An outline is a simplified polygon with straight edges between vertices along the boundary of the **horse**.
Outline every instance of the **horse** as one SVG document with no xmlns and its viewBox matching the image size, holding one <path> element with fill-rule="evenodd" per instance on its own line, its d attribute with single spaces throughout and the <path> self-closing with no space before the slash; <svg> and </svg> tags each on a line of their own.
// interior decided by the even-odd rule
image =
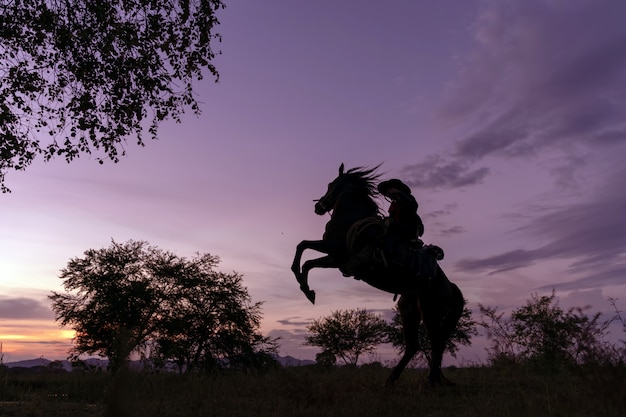
<svg viewBox="0 0 626 417">
<path fill-rule="evenodd" d="M 345 171 L 343 162 L 339 168 L 339 175 L 329 183 L 327 192 L 315 203 L 314 212 L 319 215 L 331 213 L 321 240 L 303 240 L 298 244 L 291 268 L 302 291 L 311 303 L 315 303 L 315 292 L 308 286 L 308 274 L 312 268 L 337 268 L 346 276 L 351 276 L 381 290 L 400 296 L 397 306 L 401 317 L 405 343 L 404 353 L 386 381 L 385 386 L 394 386 L 404 369 L 419 349 L 419 326 L 423 322 L 431 344 L 432 352 L 428 379 L 431 386 L 438 384 L 454 385 L 442 373 L 441 366 L 446 342 L 455 328 L 462 314 L 465 302 L 459 287 L 451 282 L 437 263 L 432 277 L 419 277 L 410 265 L 390 262 L 369 262 L 374 268 L 354 268 L 364 263 L 362 259 L 355 263 L 354 235 L 372 247 L 375 237 L 379 240 L 384 228 L 378 205 L 374 200 L 377 196 L 376 183 L 380 176 L 376 172 L 378 166 L 370 169 L 359 167 Z M 326 254 L 322 257 L 305 261 L 301 266 L 301 257 L 307 248 Z M 362 232 L 354 232 L 358 227 Z"/>
</svg>

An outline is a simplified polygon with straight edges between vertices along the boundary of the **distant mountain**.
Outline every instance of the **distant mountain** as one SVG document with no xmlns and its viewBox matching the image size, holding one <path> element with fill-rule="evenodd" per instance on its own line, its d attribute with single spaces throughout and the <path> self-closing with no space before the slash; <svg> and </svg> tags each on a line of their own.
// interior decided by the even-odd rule
<svg viewBox="0 0 626 417">
<path fill-rule="evenodd" d="M 38 358 L 36 359 L 26 360 L 4 363 L 9 368 L 29 368 L 42 367 L 49 368 L 53 362 L 57 364 L 56 369 L 62 369 L 69 372 L 73 370 L 71 363 L 66 360 L 58 360 L 52 361 L 45 358 Z M 85 364 L 94 368 L 101 368 L 106 369 L 108 365 L 108 361 L 96 358 L 89 358 L 84 360 Z"/>
<path fill-rule="evenodd" d="M 316 363 L 315 361 L 311 360 L 300 360 L 288 355 L 284 357 L 280 356 L 275 357 L 278 362 L 283 366 L 287 367 L 300 366 L 312 365 Z"/>
<path fill-rule="evenodd" d="M 53 361 L 43 358 L 4 363 L 9 368 L 15 368 L 19 367 L 23 368 L 44 367 L 49 367 L 52 362 L 58 362 L 61 368 L 67 371 L 71 371 L 72 369 L 71 363 L 66 360 L 58 361 Z M 275 358 L 282 366 L 289 367 L 305 366 L 315 364 L 316 362 L 312 360 L 301 360 L 288 355 L 289 356 L 276 356 Z M 106 369 L 108 365 L 108 361 L 104 359 L 94 358 L 89 358 L 82 361 L 86 364 L 91 367 Z M 136 365 L 141 366 L 138 361 L 134 361 Z"/>
<path fill-rule="evenodd" d="M 42 366 L 46 367 L 53 361 L 43 358 L 36 358 L 38 359 L 25 360 L 13 362 L 5 363 L 8 368 L 20 367 L 29 368 L 37 366 Z"/>
</svg>

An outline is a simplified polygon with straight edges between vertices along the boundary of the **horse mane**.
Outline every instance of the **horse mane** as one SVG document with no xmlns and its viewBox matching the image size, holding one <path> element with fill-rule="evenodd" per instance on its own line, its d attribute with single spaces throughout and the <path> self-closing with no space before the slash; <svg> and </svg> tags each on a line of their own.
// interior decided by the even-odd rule
<svg viewBox="0 0 626 417">
<path fill-rule="evenodd" d="M 352 181 L 363 188 L 367 193 L 368 197 L 375 198 L 379 196 L 378 188 L 377 190 L 378 181 L 381 175 L 380 173 L 376 172 L 380 165 L 380 164 L 372 168 L 361 167 L 357 167 L 348 169 L 344 175 L 350 176 Z"/>
</svg>

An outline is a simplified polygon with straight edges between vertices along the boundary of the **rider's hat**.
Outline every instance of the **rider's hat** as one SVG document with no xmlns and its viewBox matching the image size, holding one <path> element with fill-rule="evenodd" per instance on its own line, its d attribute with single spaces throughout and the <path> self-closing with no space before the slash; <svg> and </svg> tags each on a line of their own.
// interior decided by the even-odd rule
<svg viewBox="0 0 626 417">
<path fill-rule="evenodd" d="M 381 182 L 378 186 L 378 191 L 385 196 L 389 196 L 389 193 L 395 190 L 400 191 L 406 194 L 411 194 L 411 190 L 408 186 L 398 179 L 391 179 Z"/>
</svg>

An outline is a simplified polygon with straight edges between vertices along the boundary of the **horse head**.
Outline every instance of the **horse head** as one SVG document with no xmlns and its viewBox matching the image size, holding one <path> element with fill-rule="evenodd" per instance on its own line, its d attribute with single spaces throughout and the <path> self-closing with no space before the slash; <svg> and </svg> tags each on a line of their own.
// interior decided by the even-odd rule
<svg viewBox="0 0 626 417">
<path fill-rule="evenodd" d="M 322 215 L 328 212 L 333 209 L 335 205 L 341 190 L 344 188 L 342 179 L 344 179 L 344 165 L 342 162 L 339 168 L 339 175 L 332 181 L 328 185 L 327 192 L 319 199 L 314 201 L 316 202 L 314 210 L 317 215 Z"/>
<path fill-rule="evenodd" d="M 342 162 L 339 168 L 338 175 L 334 180 L 329 183 L 326 193 L 320 198 L 316 202 L 314 210 L 316 214 L 321 215 L 329 212 L 334 209 L 340 197 L 347 192 L 361 192 L 369 196 L 376 195 L 376 190 L 375 183 L 379 176 L 375 172 L 379 165 L 371 169 L 366 169 L 358 167 L 349 169 L 344 172 L 344 165 Z"/>
</svg>

